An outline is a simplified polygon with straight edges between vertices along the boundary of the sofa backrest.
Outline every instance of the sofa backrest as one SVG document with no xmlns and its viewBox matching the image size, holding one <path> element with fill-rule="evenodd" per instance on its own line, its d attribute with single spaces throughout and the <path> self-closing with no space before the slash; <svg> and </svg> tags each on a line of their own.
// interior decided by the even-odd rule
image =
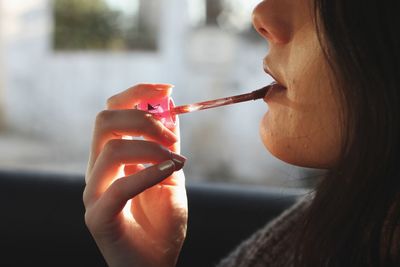
<svg viewBox="0 0 400 267">
<path fill-rule="evenodd" d="M 82 194 L 84 186 L 84 175 L 72 175 L 8 171 L 0 171 L 0 209 L 1 213 L 0 226 L 0 266 L 70 266 L 101 267 L 106 265 L 84 223 L 84 209 L 82 201 Z M 216 263 L 245 238 L 258 228 L 276 216 L 293 203 L 305 191 L 258 187 L 236 186 L 221 184 L 188 184 L 189 217 L 188 234 L 177 266 L 211 266 Z"/>
</svg>

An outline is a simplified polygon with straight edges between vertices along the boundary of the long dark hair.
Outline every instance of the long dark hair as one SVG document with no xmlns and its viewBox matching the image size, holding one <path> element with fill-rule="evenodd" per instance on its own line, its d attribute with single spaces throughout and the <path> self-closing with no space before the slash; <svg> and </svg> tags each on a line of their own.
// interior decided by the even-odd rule
<svg viewBox="0 0 400 267">
<path fill-rule="evenodd" d="M 314 0 L 317 27 L 325 54 L 333 72 L 335 86 L 342 98 L 343 142 L 340 161 L 316 187 L 314 199 L 300 227 L 294 266 L 400 266 L 400 159 L 400 83 L 400 49 L 399 10 L 397 1 L 361 0 Z"/>
</svg>

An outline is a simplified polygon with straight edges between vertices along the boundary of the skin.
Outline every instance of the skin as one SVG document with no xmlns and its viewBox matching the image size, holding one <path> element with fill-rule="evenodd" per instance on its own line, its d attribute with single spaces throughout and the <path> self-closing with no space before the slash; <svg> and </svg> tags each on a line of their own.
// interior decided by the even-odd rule
<svg viewBox="0 0 400 267">
<path fill-rule="evenodd" d="M 179 123 L 173 129 L 168 129 L 147 113 L 139 110 L 131 109 L 139 102 L 158 97 L 168 96 L 171 92 L 171 86 L 164 84 L 138 84 L 108 99 L 106 110 L 99 113 L 96 119 L 83 199 L 86 208 L 85 221 L 98 246 L 109 266 L 115 267 L 130 266 L 146 267 L 155 266 L 161 267 L 175 265 L 185 238 L 187 222 L 187 201 L 182 168 L 186 158 L 179 155 Z M 268 110 L 260 124 L 261 137 L 267 149 L 278 158 L 295 165 L 318 168 L 328 168 L 335 165 L 338 156 L 340 144 L 339 102 L 335 88 L 331 86 L 330 73 L 320 47 L 310 6 L 311 0 L 268 0 L 260 3 L 255 9 L 253 15 L 253 24 L 256 29 L 269 43 L 269 53 L 264 60 L 264 67 L 287 89 L 270 91 L 265 99 L 268 104 Z M 126 140 L 123 136 L 144 137 L 138 140 Z M 145 163 L 153 163 L 151 167 L 144 168 Z"/>
<path fill-rule="evenodd" d="M 96 119 L 90 157 L 86 174 L 86 185 L 83 196 L 85 208 L 85 221 L 98 246 L 109 266 L 174 266 L 186 234 L 187 216 L 187 203 L 183 172 L 179 171 L 183 166 L 185 158 L 179 155 L 179 122 L 175 128 L 169 129 L 144 111 L 132 109 L 139 101 L 167 96 L 171 93 L 171 86 L 162 84 L 139 84 L 110 98 L 107 103 L 107 109 L 99 113 Z M 124 136 L 142 137 L 146 140 L 125 140 Z M 170 163 L 170 168 L 159 168 L 161 164 Z M 144 163 L 154 163 L 152 167 L 144 168 Z"/>
<path fill-rule="evenodd" d="M 264 68 L 281 84 L 285 86 L 287 90 L 276 90 L 267 95 L 268 111 L 264 116 L 260 126 L 260 132 L 263 143 L 272 154 L 284 161 L 298 166 L 327 169 L 333 167 L 339 157 L 340 140 L 339 97 L 332 84 L 331 74 L 323 54 L 317 34 L 310 0 L 271 0 L 261 2 L 253 11 L 253 26 L 269 44 L 269 53 L 264 59 Z"/>
</svg>

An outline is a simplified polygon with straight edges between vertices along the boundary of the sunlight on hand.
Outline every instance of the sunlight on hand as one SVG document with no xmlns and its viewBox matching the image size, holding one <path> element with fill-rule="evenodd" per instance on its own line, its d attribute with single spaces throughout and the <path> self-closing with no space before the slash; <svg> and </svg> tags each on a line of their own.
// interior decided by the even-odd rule
<svg viewBox="0 0 400 267">
<path fill-rule="evenodd" d="M 132 200 L 128 200 L 128 201 L 124 207 L 122 211 L 122 213 L 125 219 L 131 221 L 135 221 L 133 215 L 131 211 Z"/>
</svg>

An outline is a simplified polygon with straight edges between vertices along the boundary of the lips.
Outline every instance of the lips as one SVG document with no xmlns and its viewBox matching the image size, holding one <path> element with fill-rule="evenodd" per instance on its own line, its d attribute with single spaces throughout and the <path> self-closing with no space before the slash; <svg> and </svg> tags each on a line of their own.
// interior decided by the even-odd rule
<svg viewBox="0 0 400 267">
<path fill-rule="evenodd" d="M 284 90 L 287 88 L 282 85 L 277 83 L 276 83 L 274 84 L 273 84 L 271 89 L 276 90 Z"/>
<path fill-rule="evenodd" d="M 264 71 L 269 75 L 275 80 L 275 82 L 265 96 L 264 99 L 265 102 L 270 102 L 279 98 L 285 97 L 287 88 L 281 80 L 280 80 L 278 75 L 272 71 L 272 70 L 268 65 L 264 59 L 263 65 Z"/>
<path fill-rule="evenodd" d="M 265 95 L 263 99 L 266 103 L 270 102 L 273 100 L 277 100 L 277 98 L 283 99 L 282 98 L 282 97 L 286 98 L 286 87 L 277 83 L 276 83 L 274 84 L 273 84 Z"/>
<path fill-rule="evenodd" d="M 263 63 L 263 68 L 265 72 L 273 78 L 276 82 L 276 87 L 279 87 L 279 89 L 286 89 L 286 87 L 282 81 L 278 78 L 278 75 L 274 74 L 274 73 L 269 67 L 265 61 Z"/>
</svg>

